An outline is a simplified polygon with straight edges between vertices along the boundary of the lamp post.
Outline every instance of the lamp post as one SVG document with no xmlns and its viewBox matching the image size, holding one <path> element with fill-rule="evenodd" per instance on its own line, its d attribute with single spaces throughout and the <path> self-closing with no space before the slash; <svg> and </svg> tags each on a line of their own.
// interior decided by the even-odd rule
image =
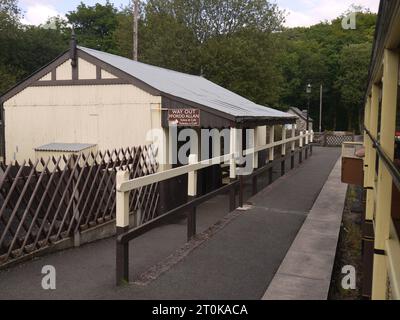
<svg viewBox="0 0 400 320">
<path fill-rule="evenodd" d="M 312 85 L 309 83 L 306 88 L 306 91 L 308 99 L 307 116 L 306 130 L 309 131 L 309 122 L 310 106 L 310 100 L 312 89 Z"/>
</svg>

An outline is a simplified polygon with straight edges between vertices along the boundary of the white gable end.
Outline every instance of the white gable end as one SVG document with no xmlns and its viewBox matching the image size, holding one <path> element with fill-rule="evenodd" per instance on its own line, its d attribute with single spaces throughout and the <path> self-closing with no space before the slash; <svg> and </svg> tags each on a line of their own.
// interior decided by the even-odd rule
<svg viewBox="0 0 400 320">
<path fill-rule="evenodd" d="M 79 80 L 89 80 L 96 79 L 96 66 L 81 58 L 79 58 L 78 61 L 78 76 Z"/>
<path fill-rule="evenodd" d="M 71 60 L 69 59 L 58 67 L 57 66 L 56 73 L 56 80 L 72 80 L 72 71 Z"/>
</svg>

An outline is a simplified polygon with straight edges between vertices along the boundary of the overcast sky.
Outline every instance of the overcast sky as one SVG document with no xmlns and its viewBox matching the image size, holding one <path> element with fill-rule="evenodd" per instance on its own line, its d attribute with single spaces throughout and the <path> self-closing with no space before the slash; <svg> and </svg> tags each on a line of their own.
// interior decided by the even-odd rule
<svg viewBox="0 0 400 320">
<path fill-rule="evenodd" d="M 378 12 L 379 0 L 290 0 L 273 0 L 283 9 L 288 13 L 286 25 L 290 27 L 297 26 L 309 26 L 324 20 L 331 20 L 347 10 L 352 4 L 361 5 L 370 9 L 374 12 Z M 60 15 L 62 16 L 69 11 L 74 10 L 82 0 L 18 0 L 24 12 L 24 23 L 37 25 L 46 22 L 48 17 Z M 130 0 L 111 0 L 117 7 L 128 4 Z M 84 3 L 88 5 L 92 5 L 96 3 L 105 3 L 107 0 L 85 0 Z"/>
</svg>

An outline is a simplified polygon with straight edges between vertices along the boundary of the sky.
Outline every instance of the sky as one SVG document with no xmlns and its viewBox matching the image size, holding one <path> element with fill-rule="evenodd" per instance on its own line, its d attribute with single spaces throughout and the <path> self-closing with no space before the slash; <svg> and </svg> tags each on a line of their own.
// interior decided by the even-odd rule
<svg viewBox="0 0 400 320">
<path fill-rule="evenodd" d="M 281 9 L 285 9 L 287 13 L 286 26 L 290 27 L 301 26 L 309 26 L 325 20 L 330 20 L 345 12 L 352 4 L 361 5 L 368 8 L 373 12 L 377 12 L 379 7 L 379 0 L 289 0 L 272 0 L 272 2 L 276 2 Z M 107 0 L 19 0 L 20 5 L 24 13 L 23 23 L 38 25 L 45 22 L 50 17 L 59 15 L 63 16 L 69 11 L 74 10 L 81 1 L 88 5 L 92 5 L 96 3 L 105 3 Z M 109 0 L 117 7 L 129 5 L 129 0 Z"/>
</svg>

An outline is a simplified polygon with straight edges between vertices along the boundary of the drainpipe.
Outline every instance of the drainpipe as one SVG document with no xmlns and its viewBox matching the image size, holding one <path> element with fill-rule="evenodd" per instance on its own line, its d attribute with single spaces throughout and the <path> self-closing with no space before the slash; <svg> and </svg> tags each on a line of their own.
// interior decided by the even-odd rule
<svg viewBox="0 0 400 320">
<path fill-rule="evenodd" d="M 1 129 L 0 136 L 1 134 L 0 140 L 2 144 L 1 143 L 0 154 L 1 157 L 2 155 L 4 164 L 6 164 L 5 145 L 5 125 L 4 110 L 4 106 L 2 101 L 0 104 L 1 122 Z"/>
</svg>

